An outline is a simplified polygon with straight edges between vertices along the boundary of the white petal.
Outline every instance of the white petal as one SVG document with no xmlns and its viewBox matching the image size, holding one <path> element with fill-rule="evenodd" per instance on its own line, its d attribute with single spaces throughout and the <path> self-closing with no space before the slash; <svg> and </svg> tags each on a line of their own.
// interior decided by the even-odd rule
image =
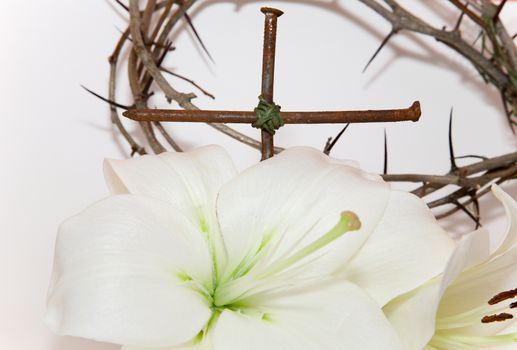
<svg viewBox="0 0 517 350">
<path fill-rule="evenodd" d="M 505 301 L 500 304 L 489 307 L 487 303 L 492 297 L 501 292 L 515 289 L 517 285 L 517 246 L 508 251 L 504 254 L 498 256 L 494 259 L 471 268 L 460 275 L 449 287 L 445 292 L 438 314 L 441 316 L 446 316 L 453 315 L 483 306 L 487 307 L 486 314 L 480 315 L 479 320 L 485 315 L 494 314 L 508 310 L 498 310 L 498 307 L 506 307 L 509 302 Z M 492 335 L 508 326 L 512 322 L 485 324 L 478 323 L 469 327 L 463 332 L 474 333 L 477 335 Z"/>
<path fill-rule="evenodd" d="M 499 254 L 503 253 L 510 248 L 514 246 L 517 242 L 517 202 L 497 185 L 492 185 L 492 191 L 496 198 L 501 201 L 504 206 L 508 220 L 508 224 L 506 232 L 501 242 L 497 246 L 497 250 L 492 254 Z"/>
<path fill-rule="evenodd" d="M 435 280 L 412 292 L 402 296 L 389 303 L 385 308 L 385 312 L 408 349 L 420 349 L 427 343 L 434 332 L 434 327 L 436 319 L 460 314 L 487 305 L 487 301 L 494 295 L 499 292 L 515 288 L 517 284 L 517 270 L 515 266 L 517 259 L 517 248 L 515 244 L 516 234 L 517 212 L 515 202 L 499 188 L 495 187 L 494 192 L 503 203 L 510 219 L 509 227 L 502 243 L 496 253 L 490 254 L 490 239 L 488 231 L 481 229 L 466 236 L 462 239 L 447 265 L 443 278 Z M 469 327 L 460 331 L 477 335 L 492 334 L 506 325 L 497 324 L 489 326 Z M 359 254 L 366 253 L 368 242 Z M 414 258 L 416 262 L 421 263 L 422 258 Z M 375 232 L 370 240 L 374 242 Z"/>
<path fill-rule="evenodd" d="M 411 292 L 401 296 L 393 300 L 384 307 L 384 311 L 390 322 L 397 332 L 406 350 L 410 350 L 423 349 L 434 334 L 436 314 L 440 299 L 440 278 L 429 282 L 425 285 Z"/>
<path fill-rule="evenodd" d="M 228 310 L 223 311 L 213 331 L 214 350 L 339 350 L 375 350 L 402 349 L 393 330 L 374 301 L 355 285 L 345 282 L 324 282 L 318 285 L 310 287 L 305 286 L 275 294 L 263 295 L 261 300 L 253 299 L 253 307 L 260 313 L 256 314 L 241 313 Z"/>
<path fill-rule="evenodd" d="M 270 261 L 277 260 L 314 241 L 336 225 L 342 211 L 349 210 L 355 212 L 362 222 L 361 230 L 347 234 L 320 251 L 322 258 L 310 264 L 320 274 L 332 271 L 345 264 L 364 242 L 382 216 L 389 196 L 389 187 L 378 176 L 366 173 L 356 168 L 329 158 L 317 150 L 303 147 L 296 147 L 284 151 L 280 154 L 249 169 L 225 185 L 221 189 L 217 202 L 217 214 L 227 249 L 230 262 L 228 272 L 233 272 L 235 267 L 244 260 L 254 256 L 262 249 L 268 251 Z"/>
<path fill-rule="evenodd" d="M 417 197 L 406 192 L 392 191 L 385 213 L 375 230 L 363 247 L 344 269 L 341 275 L 363 288 L 382 306 L 393 298 L 416 288 L 442 272 L 455 247 L 454 243 L 439 225 L 425 203 Z"/>
<path fill-rule="evenodd" d="M 189 152 L 171 153 L 164 153 L 157 155 L 146 155 L 125 160 L 106 160 L 104 164 L 105 178 L 112 192 L 118 194 L 122 193 L 143 194 L 169 202 L 204 230 L 215 229 L 215 200 L 220 187 L 236 175 L 236 170 L 229 156 L 225 150 L 217 146 L 206 146 Z"/>
<path fill-rule="evenodd" d="M 51 329 L 60 334 L 79 336 L 119 344 L 154 347 L 169 346 L 184 342 L 194 337 L 206 323 L 211 314 L 208 303 L 192 286 L 193 282 L 187 282 L 187 275 L 196 281 L 211 283 L 211 259 L 205 242 L 194 226 L 168 203 L 142 196 L 120 195 L 99 202 L 62 224 L 57 238 L 55 263 L 52 284 L 50 288 L 46 321 Z"/>
<path fill-rule="evenodd" d="M 435 330 L 435 324 L 440 303 L 446 299 L 443 295 L 446 289 L 457 277 L 463 270 L 479 260 L 479 256 L 488 255 L 488 232 L 482 229 L 465 236 L 460 242 L 447 264 L 446 269 L 442 276 L 436 278 L 422 286 L 393 300 L 384 307 L 384 311 L 389 320 L 398 333 L 407 350 L 419 349 L 423 348 L 429 341 L 433 335 Z M 470 299 L 470 293 L 469 296 L 463 299 Z M 419 259 L 414 262 L 418 263 Z"/>
<path fill-rule="evenodd" d="M 468 251 L 464 259 L 471 259 L 464 267 L 470 267 L 449 286 L 444 296 L 443 305 L 439 314 L 446 315 L 459 313 L 486 304 L 490 298 L 499 293 L 507 290 L 514 289 L 517 285 L 517 245 L 517 204 L 512 198 L 498 187 L 494 185 L 493 190 L 494 194 L 504 205 L 508 218 L 508 226 L 507 231 L 495 252 L 489 253 L 489 234 L 486 232 L 475 238 L 477 248 Z"/>
</svg>

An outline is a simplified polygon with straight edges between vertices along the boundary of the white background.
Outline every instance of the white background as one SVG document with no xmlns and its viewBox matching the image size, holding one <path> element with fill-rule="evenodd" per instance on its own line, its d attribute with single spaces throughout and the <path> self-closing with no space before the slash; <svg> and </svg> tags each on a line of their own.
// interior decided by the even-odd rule
<svg viewBox="0 0 517 350">
<path fill-rule="evenodd" d="M 284 110 L 357 109 L 406 107 L 418 99 L 422 102 L 423 115 L 420 122 L 388 125 L 352 125 L 332 153 L 336 157 L 357 159 L 368 171 L 382 171 L 383 129 L 387 129 L 391 172 L 424 172 L 440 174 L 448 170 L 447 131 L 449 110 L 453 107 L 456 154 L 498 155 L 515 150 L 516 143 L 503 118 L 498 92 L 483 83 L 474 69 L 461 57 L 430 38 L 404 34 L 397 36 L 364 74 L 360 71 L 391 27 L 381 18 L 356 0 L 344 0 L 331 4 L 314 1 L 230 1 L 204 1 L 190 13 L 216 63 L 211 65 L 187 31 L 173 37 L 176 51 L 171 54 L 166 66 L 195 80 L 218 98 L 214 101 L 201 95 L 196 101 L 200 107 L 215 109 L 251 109 L 256 105 L 260 87 L 260 77 L 263 16 L 258 10 L 263 5 L 275 6 L 287 12 L 279 20 L 275 98 Z M 86 340 L 54 337 L 43 325 L 46 291 L 50 274 L 56 229 L 61 221 L 107 194 L 100 167 L 104 157 L 124 158 L 130 149 L 110 125 L 107 105 L 82 91 L 80 83 L 106 96 L 108 71 L 107 58 L 125 25 L 125 13 L 106 0 L 74 1 L 3 1 L 0 13 L 0 119 L 0 149 L 2 153 L 0 176 L 0 349 L 29 350 L 97 350 L 118 348 Z M 185 149 L 212 143 L 222 144 L 230 151 L 241 169 L 258 161 L 259 154 L 204 125 L 169 125 L 172 134 Z M 327 137 L 335 134 L 341 126 L 287 126 L 277 133 L 277 144 L 282 146 L 307 145 L 322 148 Z M 428 21 L 438 26 L 454 24 L 456 13 L 443 1 L 414 1 L 402 1 Z M 501 209 L 488 197 L 483 201 L 488 227 L 499 232 L 503 226 Z M 472 225 L 461 216 L 443 223 L 454 232 L 469 230 Z M 502 14 L 511 29 L 517 32 L 517 5 L 509 5 Z M 170 83 L 183 91 L 196 91 L 173 78 Z M 129 103 L 127 89 L 122 89 L 118 97 L 120 103 Z M 239 130 L 258 137 L 259 131 L 240 125 Z M 152 104 L 165 107 L 163 98 L 157 96 Z M 517 190 L 514 184 L 505 187 L 515 198 Z M 121 87 L 124 83 L 125 67 L 120 67 Z M 127 122 L 128 129 L 136 131 L 134 124 Z"/>
</svg>

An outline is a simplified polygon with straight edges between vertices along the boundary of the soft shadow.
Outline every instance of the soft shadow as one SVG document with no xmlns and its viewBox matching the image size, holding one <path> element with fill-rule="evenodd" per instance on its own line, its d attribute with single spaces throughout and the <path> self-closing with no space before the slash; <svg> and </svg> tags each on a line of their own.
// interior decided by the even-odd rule
<svg viewBox="0 0 517 350">
<path fill-rule="evenodd" d="M 439 16 L 445 23 L 456 23 L 460 15 L 460 11 L 455 7 L 448 2 L 432 1 L 424 1 L 420 3 Z M 453 9 L 457 9 L 454 12 Z"/>
<path fill-rule="evenodd" d="M 438 52 L 424 41 L 422 36 L 418 34 L 410 32 L 402 32 L 398 35 L 408 38 L 428 54 L 417 53 L 393 42 L 388 44 L 390 49 L 395 53 L 395 57 L 391 60 L 385 60 L 385 62 L 367 82 L 364 86 L 367 88 L 374 83 L 377 79 L 381 77 L 384 72 L 390 68 L 391 64 L 395 62 L 397 58 L 406 57 L 426 64 L 435 67 L 443 68 L 455 73 L 459 76 L 464 87 L 468 87 L 474 91 L 477 91 L 481 98 L 486 104 L 500 109 L 502 107 L 499 93 L 494 86 L 489 87 L 473 69 L 469 69 L 471 63 L 462 57 L 464 64 L 460 64 L 459 62 L 448 57 Z M 422 83 L 426 83 L 424 80 Z"/>
<path fill-rule="evenodd" d="M 110 123 L 108 127 L 94 121 L 87 120 L 82 123 L 91 128 L 98 130 L 104 133 L 109 134 L 111 139 L 116 146 L 119 152 L 126 157 L 129 157 L 131 153 L 131 147 L 119 131 L 116 125 Z M 120 116 L 122 123 L 124 123 L 126 129 L 129 133 L 140 146 L 144 146 L 147 150 L 148 149 L 142 129 L 137 126 L 139 125 L 135 122 L 128 123 L 124 117 Z M 109 111 L 107 114 L 107 118 L 110 118 Z"/>
<path fill-rule="evenodd" d="M 120 345 L 102 343 L 82 338 L 64 336 L 66 337 L 58 337 L 55 342 L 49 346 L 46 350 L 120 350 Z"/>
<path fill-rule="evenodd" d="M 422 35 L 408 32 L 404 32 L 397 35 L 402 35 L 409 39 L 425 52 L 419 53 L 408 49 L 394 42 L 395 36 L 386 46 L 395 53 L 396 59 L 386 61 L 381 67 L 376 69 L 376 73 L 369 79 L 365 86 L 367 88 L 379 78 L 395 61 L 398 57 L 405 57 L 419 61 L 432 66 L 446 69 L 457 74 L 466 85 L 477 91 L 482 92 L 481 97 L 488 105 L 495 106 L 500 109 L 500 98 L 496 89 L 487 89 L 486 85 L 482 79 L 470 67 L 471 63 L 466 60 L 462 64 L 451 59 L 433 47 L 429 45 L 423 40 Z M 295 0 L 291 1 L 281 0 L 276 1 L 266 0 L 208 0 L 200 3 L 189 13 L 192 18 L 196 17 L 202 11 L 211 6 L 223 3 L 234 4 L 236 12 L 246 6 L 259 3 L 299 4 L 319 8 L 339 16 L 356 24 L 375 37 L 379 38 L 379 44 L 388 33 L 382 32 L 370 23 L 346 9 L 337 1 L 331 2 L 321 2 L 309 0 Z M 457 14 L 453 12 L 447 16 L 448 9 L 444 6 L 431 5 L 427 4 L 431 10 L 437 11 L 438 15 L 446 20 L 454 17 Z M 172 34 L 173 41 L 185 28 L 185 23 L 182 23 Z M 376 48 L 371 48 L 371 50 L 365 58 L 365 64 L 372 54 Z M 200 55 L 204 56 L 201 52 Z M 437 44 L 443 46 L 443 44 Z"/>
<path fill-rule="evenodd" d="M 103 1 L 116 13 L 118 17 L 122 19 L 126 22 L 128 23 L 129 21 L 129 15 L 127 11 L 113 1 L 107 0 Z"/>
</svg>

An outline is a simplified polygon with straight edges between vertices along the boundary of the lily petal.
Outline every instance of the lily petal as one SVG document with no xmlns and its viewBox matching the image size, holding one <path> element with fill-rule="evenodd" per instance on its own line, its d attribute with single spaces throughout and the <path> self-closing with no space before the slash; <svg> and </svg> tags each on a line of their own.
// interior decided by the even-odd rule
<svg viewBox="0 0 517 350">
<path fill-rule="evenodd" d="M 231 158 L 225 150 L 218 146 L 213 145 L 199 148 L 189 152 L 173 153 L 164 153 L 157 155 L 146 155 L 125 160 L 106 160 L 104 164 L 104 170 L 106 181 L 112 193 L 117 194 L 127 193 L 148 195 L 154 198 L 161 199 L 170 203 L 199 226 L 202 231 L 217 230 L 217 224 L 215 218 L 215 202 L 218 191 L 223 184 L 233 178 L 237 173 Z"/>
<path fill-rule="evenodd" d="M 192 339 L 206 323 L 211 314 L 208 304 L 199 291 L 200 286 L 211 283 L 211 260 L 206 242 L 189 220 L 167 203 L 144 196 L 122 195 L 102 200 L 62 224 L 58 234 L 53 278 L 49 293 L 46 321 L 50 328 L 58 334 L 80 336 L 102 341 L 135 346 L 161 347 L 175 345 Z"/>
<path fill-rule="evenodd" d="M 494 315 L 503 312 L 511 312 L 509 305 L 512 301 L 506 301 L 493 305 L 488 305 L 488 300 L 500 292 L 514 289 L 517 284 L 517 271 L 515 267 L 517 260 L 517 246 L 500 255 L 472 267 L 463 272 L 449 286 L 443 294 L 437 316 L 441 328 L 454 327 L 453 332 L 474 343 L 485 344 L 490 344 L 497 348 L 506 349 L 503 345 L 507 343 L 512 343 L 512 350 L 515 345 L 511 340 L 515 341 L 515 327 L 517 323 L 513 320 L 502 322 L 482 323 L 481 321 L 484 316 Z"/>
<path fill-rule="evenodd" d="M 400 343 L 386 319 L 374 301 L 358 287 L 348 282 L 327 281 L 311 287 L 303 286 L 281 292 L 262 295 L 261 300 L 253 299 L 253 305 L 258 314 L 226 310 L 221 314 L 213 331 L 214 350 L 295 350 L 356 350 L 401 349 Z"/>
<path fill-rule="evenodd" d="M 479 260 L 479 255 L 488 255 L 488 244 L 489 240 L 488 233 L 484 228 L 463 237 L 447 264 L 447 267 L 443 275 L 432 280 L 420 287 L 393 300 L 384 307 L 384 311 L 390 322 L 394 327 L 408 350 L 417 349 L 422 349 L 429 342 L 435 331 L 435 324 L 439 306 L 446 289 L 457 277 L 463 270 Z"/>
<path fill-rule="evenodd" d="M 440 279 L 436 279 L 429 282 L 425 285 L 401 296 L 393 300 L 384 307 L 384 311 L 390 322 L 398 334 L 401 341 L 404 345 L 406 350 L 423 349 L 432 337 L 435 331 L 435 325 L 436 315 L 440 299 Z"/>
<path fill-rule="evenodd" d="M 386 315 L 397 331 L 407 349 L 414 349 L 421 348 L 430 340 L 434 333 L 436 320 L 451 316 L 460 315 L 483 306 L 488 307 L 487 301 L 496 293 L 515 288 L 517 281 L 517 271 L 514 266 L 517 259 L 517 205 L 515 201 L 497 186 L 492 187 L 494 194 L 504 204 L 509 220 L 508 229 L 495 251 L 490 251 L 490 239 L 489 232 L 484 229 L 479 230 L 465 236 L 459 243 L 449 262 L 442 278 L 437 278 L 425 285 L 390 302 L 384 309 Z M 474 334 L 478 335 L 495 334 L 507 326 L 503 324 L 487 324 L 480 326 L 468 326 L 461 330 L 464 334 Z"/>
<path fill-rule="evenodd" d="M 364 289 L 382 306 L 393 298 L 416 288 L 444 271 L 446 264 L 456 245 L 444 230 L 439 226 L 434 217 L 424 202 L 417 197 L 406 192 L 392 191 L 386 210 L 383 217 L 366 243 L 339 275 L 355 283 Z"/>
<path fill-rule="evenodd" d="M 492 255 L 502 254 L 512 247 L 516 246 L 517 240 L 517 202 L 509 195 L 505 192 L 497 185 L 492 185 L 492 192 L 497 199 L 502 202 L 505 209 L 506 214 L 508 218 L 508 224 L 506 232 L 501 241 L 497 246 L 498 247 Z"/>
<path fill-rule="evenodd" d="M 517 259 L 517 202 L 499 187 L 495 185 L 492 189 L 493 193 L 503 204 L 508 218 L 507 230 L 493 252 L 488 252 L 489 241 L 488 232 L 483 241 L 477 245 L 485 244 L 485 247 L 479 247 L 477 251 L 468 251 L 468 258 L 476 260 L 470 262 L 468 270 L 461 274 L 447 290 L 440 313 L 445 316 L 462 312 L 487 303 L 487 301 L 497 293 L 512 289 L 517 285 L 517 271 L 516 267 Z"/>
<path fill-rule="evenodd" d="M 515 246 L 504 254 L 500 255 L 489 261 L 475 266 L 460 275 L 449 287 L 446 291 L 442 300 L 438 313 L 439 317 L 444 317 L 461 313 L 482 306 L 486 306 L 486 315 L 499 313 L 498 307 L 507 307 L 508 303 L 507 301 L 489 308 L 487 301 L 498 293 L 514 289 L 517 285 L 517 246 Z M 496 334 L 506 328 L 512 322 L 503 322 L 499 323 L 483 324 L 480 322 L 465 328 L 461 331 L 466 334 L 474 334 L 479 336 Z"/>
<path fill-rule="evenodd" d="M 389 197 L 389 186 L 377 176 L 369 174 L 347 164 L 330 158 L 315 149 L 304 147 L 296 147 L 284 151 L 277 156 L 250 168 L 222 187 L 217 202 L 217 213 L 228 254 L 229 263 L 227 273 L 235 275 L 240 268 L 249 269 L 249 264 L 255 256 L 267 252 L 268 258 L 261 257 L 261 263 L 274 262 L 315 241 L 332 228 L 339 220 L 341 211 L 349 210 L 357 214 L 363 224 L 361 230 L 349 233 L 320 250 L 320 258 L 312 262 L 310 267 L 320 274 L 329 273 L 344 265 L 366 240 L 381 218 Z"/>
</svg>

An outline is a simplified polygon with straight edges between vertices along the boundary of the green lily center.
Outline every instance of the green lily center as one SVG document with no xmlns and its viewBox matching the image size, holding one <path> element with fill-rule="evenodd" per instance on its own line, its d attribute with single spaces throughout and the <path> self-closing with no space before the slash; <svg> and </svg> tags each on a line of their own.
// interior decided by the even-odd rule
<svg viewBox="0 0 517 350">
<path fill-rule="evenodd" d="M 269 280 L 273 279 L 280 273 L 285 271 L 296 263 L 301 261 L 330 244 L 348 232 L 359 230 L 362 224 L 356 214 L 350 211 L 346 211 L 341 213 L 338 223 L 330 230 L 312 242 L 295 251 L 286 257 L 279 259 L 256 271 L 250 273 L 260 257 L 259 254 L 264 251 L 260 249 L 254 254 L 248 255 L 230 275 L 217 283 L 212 296 L 211 294 L 213 306 L 218 308 L 227 306 L 242 305 L 242 299 L 249 295 L 255 286 L 262 285 Z"/>
<path fill-rule="evenodd" d="M 265 320 L 270 320 L 270 315 L 262 312 L 254 305 L 250 297 L 259 293 L 268 282 L 275 281 L 275 277 L 289 268 L 330 244 L 348 232 L 355 231 L 361 229 L 361 223 L 357 215 L 349 210 L 341 213 L 338 223 L 330 230 L 312 242 L 304 246 L 285 257 L 274 261 L 256 270 L 254 268 L 261 257 L 265 247 L 272 241 L 270 235 L 264 235 L 267 239 L 255 253 L 246 256 L 230 274 L 214 274 L 212 283 L 198 283 L 185 274 L 178 276 L 204 297 L 212 311 L 212 315 L 204 328 L 196 338 L 199 342 L 213 328 L 222 312 L 226 309 L 253 316 Z M 214 269 L 217 269 L 217 259 L 213 259 Z"/>
</svg>

